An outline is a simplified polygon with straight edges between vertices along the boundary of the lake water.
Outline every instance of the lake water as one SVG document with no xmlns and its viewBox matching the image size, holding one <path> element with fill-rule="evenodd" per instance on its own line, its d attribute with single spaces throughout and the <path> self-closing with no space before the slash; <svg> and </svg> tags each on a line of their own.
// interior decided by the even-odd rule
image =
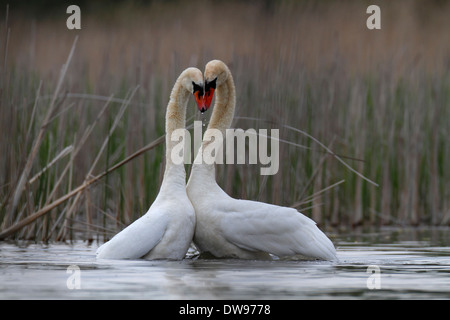
<svg viewBox="0 0 450 320">
<path fill-rule="evenodd" d="M 109 260 L 97 261 L 95 257 L 96 244 L 89 245 L 85 242 L 66 244 L 56 243 L 47 245 L 0 242 L 0 299 L 294 299 L 450 299 L 450 228 L 416 229 L 389 228 L 371 232 L 355 231 L 330 235 L 337 248 L 339 260 L 334 262 L 281 260 L 273 261 L 255 261 L 188 258 L 181 261 L 117 261 Z"/>
</svg>

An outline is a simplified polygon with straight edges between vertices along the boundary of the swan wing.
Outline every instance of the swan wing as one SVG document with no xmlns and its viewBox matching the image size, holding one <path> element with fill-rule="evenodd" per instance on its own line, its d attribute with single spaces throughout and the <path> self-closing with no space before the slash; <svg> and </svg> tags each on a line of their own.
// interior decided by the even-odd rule
<svg viewBox="0 0 450 320">
<path fill-rule="evenodd" d="M 310 257 L 328 260 L 332 260 L 336 258 L 336 252 L 334 246 L 328 237 L 318 228 L 313 220 L 305 216 L 293 208 L 284 207 L 253 201 L 232 199 L 233 201 L 229 202 L 222 216 L 221 223 L 221 228 L 226 239 L 241 248 L 246 250 L 267 252 L 279 256 L 289 256 L 298 254 Z"/>
<path fill-rule="evenodd" d="M 168 221 L 167 216 L 158 211 L 149 212 L 135 221 L 107 242 L 98 248 L 97 253 L 97 258 L 102 259 L 138 259 L 144 256 L 150 251 L 161 241 L 168 226 Z"/>
</svg>

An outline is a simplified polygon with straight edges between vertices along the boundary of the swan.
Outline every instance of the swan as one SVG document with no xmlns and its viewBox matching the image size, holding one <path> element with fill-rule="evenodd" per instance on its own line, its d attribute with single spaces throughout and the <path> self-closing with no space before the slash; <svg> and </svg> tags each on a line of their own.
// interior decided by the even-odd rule
<svg viewBox="0 0 450 320">
<path fill-rule="evenodd" d="M 236 98 L 234 83 L 231 73 L 226 64 L 219 60 L 212 60 L 206 66 L 204 75 L 205 87 L 205 105 L 199 111 L 209 108 L 215 90 L 216 98 L 213 112 L 202 142 L 201 148 L 197 155 L 192 167 L 187 187 L 187 194 L 194 207 L 196 215 L 196 223 L 193 242 L 201 253 L 208 253 L 218 258 L 259 259 L 272 259 L 272 255 L 280 257 L 299 255 L 313 259 L 330 260 L 336 259 L 336 249 L 328 237 L 318 228 L 313 220 L 305 216 L 293 208 L 279 206 L 255 201 L 234 199 L 224 192 L 216 182 L 214 163 L 209 164 L 196 159 L 212 140 L 211 134 L 212 129 L 219 130 L 224 134 L 225 130 L 230 127 L 233 118 Z"/>
<path fill-rule="evenodd" d="M 180 74 L 172 90 L 166 113 L 166 164 L 163 179 L 159 193 L 147 213 L 135 221 L 107 242 L 98 248 L 96 254 L 98 259 L 136 259 L 143 258 L 148 260 L 161 259 L 179 260 L 184 258 L 192 241 L 195 224 L 195 212 L 186 192 L 186 173 L 183 163 L 177 164 L 172 161 L 171 155 L 172 149 L 177 142 L 171 141 L 172 133 L 177 129 L 185 129 L 186 108 L 190 94 L 194 95 L 199 109 L 204 104 L 203 91 L 203 75 L 198 68 L 188 68 Z"/>
</svg>

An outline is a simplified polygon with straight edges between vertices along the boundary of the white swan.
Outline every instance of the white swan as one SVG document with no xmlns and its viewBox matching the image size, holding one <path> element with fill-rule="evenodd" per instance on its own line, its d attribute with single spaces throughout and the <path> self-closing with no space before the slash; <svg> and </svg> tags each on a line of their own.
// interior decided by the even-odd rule
<svg viewBox="0 0 450 320">
<path fill-rule="evenodd" d="M 247 259 L 271 259 L 271 254 L 278 256 L 288 256 L 297 255 L 326 260 L 332 260 L 336 258 L 336 253 L 334 245 L 316 225 L 314 221 L 300 213 L 296 209 L 247 200 L 238 200 L 230 197 L 216 184 L 214 164 L 197 164 L 195 160 L 187 186 L 187 193 L 195 209 L 197 219 L 194 236 L 194 243 L 201 252 L 207 252 L 216 257 L 223 257 Z M 231 124 L 233 117 L 235 105 L 235 89 L 232 76 L 227 66 L 219 60 L 213 60 L 206 65 L 205 74 L 205 92 L 206 108 L 208 108 L 216 88 L 216 98 L 213 113 L 203 139 L 202 146 L 203 150 L 211 141 L 211 129 L 219 129 L 223 134 Z M 201 156 L 200 151 L 197 157 Z"/>
<path fill-rule="evenodd" d="M 155 259 L 171 259 L 176 260 L 183 259 L 192 241 L 195 224 L 195 214 L 194 209 L 186 193 L 186 176 L 184 164 L 175 164 L 171 158 L 171 153 L 175 143 L 170 139 L 175 129 L 185 128 L 185 118 L 189 95 L 194 94 L 199 108 L 202 109 L 203 100 L 203 76 L 200 70 L 196 68 L 188 68 L 179 76 L 172 90 L 166 113 L 166 165 L 162 184 L 158 195 L 146 214 L 141 217 L 97 249 L 97 258 L 104 259 L 135 259 L 142 258 L 150 260 Z"/>
</svg>

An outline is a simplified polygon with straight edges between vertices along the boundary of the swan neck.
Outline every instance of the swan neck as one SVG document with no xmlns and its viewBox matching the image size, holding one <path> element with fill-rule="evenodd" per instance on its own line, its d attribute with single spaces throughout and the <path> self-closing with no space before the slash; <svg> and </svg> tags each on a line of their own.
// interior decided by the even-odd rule
<svg viewBox="0 0 450 320">
<path fill-rule="evenodd" d="M 202 180 L 202 184 L 210 182 L 215 186 L 215 167 L 214 163 L 206 163 L 202 151 L 207 150 L 208 145 L 215 139 L 213 136 L 218 130 L 222 133 L 222 137 L 225 137 L 225 130 L 230 127 L 234 116 L 235 104 L 236 97 L 235 92 L 235 85 L 231 73 L 227 70 L 228 74 L 227 79 L 224 83 L 217 87 L 215 94 L 216 94 L 214 107 L 209 124 L 205 133 L 204 134 L 201 148 L 197 154 L 192 170 L 191 177 L 197 177 Z"/>
<path fill-rule="evenodd" d="M 226 129 L 230 128 L 234 115 L 236 97 L 235 92 L 235 85 L 231 73 L 227 70 L 228 74 L 227 79 L 224 83 L 217 87 L 216 94 L 216 98 L 212 115 L 208 126 L 203 138 L 202 145 L 202 150 L 205 150 L 210 143 L 216 140 L 214 136 L 219 130 L 222 135 L 222 138 L 225 138 Z"/>
<path fill-rule="evenodd" d="M 181 79 L 179 78 L 176 82 L 170 96 L 170 100 L 167 107 L 165 122 L 166 122 L 166 163 L 164 176 L 164 180 L 174 180 L 168 177 L 172 177 L 180 181 L 185 185 L 185 175 L 184 163 L 174 163 L 172 157 L 172 149 L 181 142 L 177 139 L 172 142 L 172 136 L 175 137 L 174 132 L 180 129 L 185 130 L 185 124 L 186 110 L 189 98 L 190 92 L 185 89 L 181 84 Z"/>
<path fill-rule="evenodd" d="M 215 129 L 220 130 L 224 134 L 226 129 L 230 128 L 234 116 L 236 96 L 235 93 L 235 87 L 233 79 L 231 74 L 228 70 L 227 80 L 217 88 L 216 93 L 216 98 L 214 108 L 208 127 L 208 129 Z"/>
</svg>

